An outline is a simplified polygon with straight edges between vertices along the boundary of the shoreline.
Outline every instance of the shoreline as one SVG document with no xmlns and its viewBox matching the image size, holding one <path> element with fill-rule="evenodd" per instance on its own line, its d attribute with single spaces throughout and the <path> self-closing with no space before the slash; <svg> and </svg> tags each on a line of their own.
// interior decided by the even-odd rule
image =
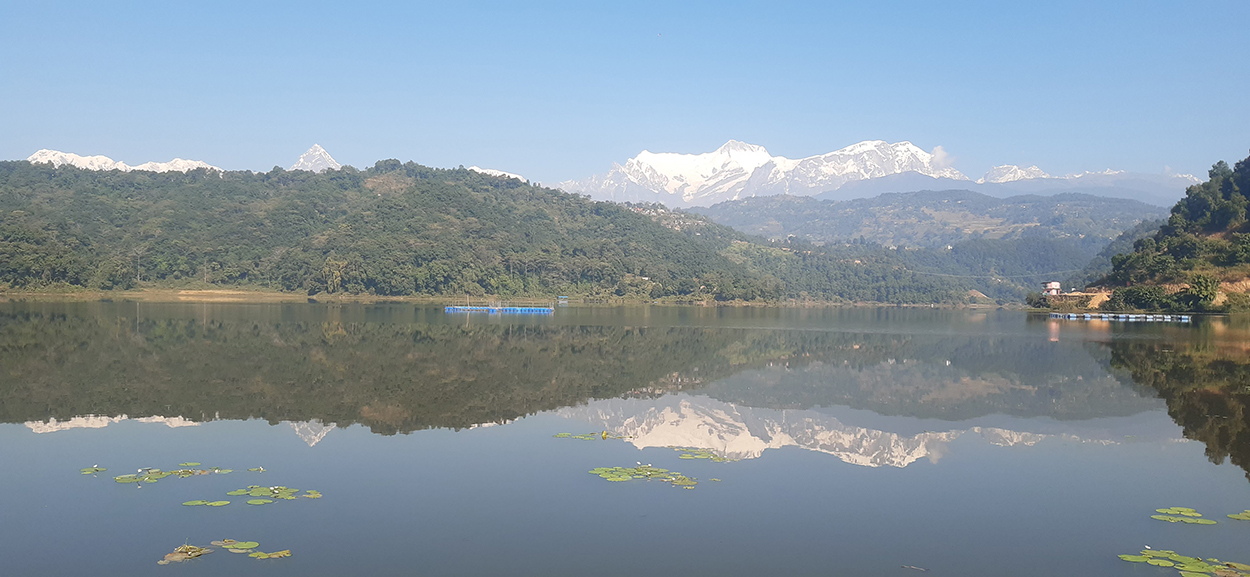
<svg viewBox="0 0 1250 577">
<path fill-rule="evenodd" d="M 397 303 L 452 305 L 465 302 L 463 297 L 439 296 L 387 296 L 360 294 L 327 294 L 307 295 L 274 291 L 226 289 L 138 289 L 121 291 L 0 291 L 0 302 L 30 301 L 41 302 L 91 302 L 128 301 L 170 303 L 221 303 L 240 304 L 263 303 L 364 304 Z M 569 300 L 580 306 L 611 306 L 636 305 L 713 307 L 808 308 L 912 308 L 992 310 L 997 309 L 1024 310 L 1023 304 L 1019 307 L 994 304 L 924 304 L 920 303 L 902 304 L 872 302 L 790 301 L 742 301 L 682 300 L 574 297 Z M 556 302 L 555 298 L 527 297 L 508 299 L 486 296 L 472 298 L 471 302 L 507 301 L 525 302 L 545 301 Z"/>
</svg>

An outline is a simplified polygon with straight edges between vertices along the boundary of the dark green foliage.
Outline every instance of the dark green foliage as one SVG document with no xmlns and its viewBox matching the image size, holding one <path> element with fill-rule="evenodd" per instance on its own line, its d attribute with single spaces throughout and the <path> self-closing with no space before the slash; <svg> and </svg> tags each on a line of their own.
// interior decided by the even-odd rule
<svg viewBox="0 0 1250 577">
<path fill-rule="evenodd" d="M 1151 237 L 1136 241 L 1133 252 L 1117 255 L 1112 259 L 1113 269 L 1099 284 L 1123 286 L 1139 283 L 1185 282 L 1193 272 L 1214 273 L 1221 276 L 1244 277 L 1250 268 L 1250 236 L 1247 232 L 1249 204 L 1245 195 L 1250 193 L 1250 158 L 1239 161 L 1232 169 L 1223 160 L 1215 164 L 1209 172 L 1209 181 L 1188 187 L 1185 198 L 1173 206 L 1169 220 Z"/>
<path fill-rule="evenodd" d="M 363 172 L 349 167 L 319 174 L 277 168 L 267 173 L 194 171 L 187 173 L 99 172 L 18 162 L 0 162 L 0 289 L 64 284 L 103 290 L 139 286 L 255 286 L 286 291 L 388 295 L 494 295 L 503 296 L 570 294 L 610 297 L 737 300 L 816 299 L 905 303 L 961 301 L 962 286 L 907 272 L 892 255 L 871 248 L 832 253 L 777 247 L 695 216 L 654 206 L 606 203 L 463 169 L 443 170 L 388 159 Z"/>
<path fill-rule="evenodd" d="M 1155 285 L 1139 285 L 1126 288 L 1115 289 L 1111 297 L 1100 305 L 1100 310 L 1107 311 L 1169 311 L 1182 309 L 1176 299 L 1169 295 L 1164 287 Z"/>
</svg>

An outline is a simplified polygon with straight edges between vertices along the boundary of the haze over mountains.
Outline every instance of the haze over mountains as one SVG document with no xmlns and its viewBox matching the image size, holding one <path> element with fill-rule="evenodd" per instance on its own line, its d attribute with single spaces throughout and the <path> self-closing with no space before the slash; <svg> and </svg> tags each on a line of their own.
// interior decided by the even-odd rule
<svg viewBox="0 0 1250 577">
<path fill-rule="evenodd" d="M 1105 243 L 1141 221 L 1167 218 L 1167 209 L 1134 200 L 1068 193 L 1049 196 L 1023 195 L 1001 199 L 970 191 L 950 190 L 883 194 L 875 197 L 841 201 L 827 201 L 817 197 L 775 196 L 726 201 L 709 207 L 695 207 L 690 211 L 709 216 L 713 221 L 747 233 L 778 240 L 794 237 L 819 244 L 859 240 L 903 248 L 939 248 L 949 244 L 978 239 L 1016 239 L 1024 237 L 1040 237 Z"/>
</svg>

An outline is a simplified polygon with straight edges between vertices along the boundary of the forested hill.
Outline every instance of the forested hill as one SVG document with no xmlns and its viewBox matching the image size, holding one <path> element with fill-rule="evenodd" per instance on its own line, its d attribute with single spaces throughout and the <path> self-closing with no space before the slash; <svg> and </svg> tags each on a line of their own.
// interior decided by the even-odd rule
<svg viewBox="0 0 1250 577">
<path fill-rule="evenodd" d="M 388 159 L 364 171 L 347 167 L 318 174 L 277 169 L 267 172 L 99 172 L 24 162 L 0 162 L 0 289 L 66 285 L 98 289 L 123 289 L 138 286 L 249 285 L 287 291 L 389 295 L 549 295 L 557 294 L 745 300 L 794 298 L 905 303 L 960 302 L 969 288 L 957 280 L 911 272 L 893 252 L 869 245 L 825 250 L 800 244 L 777 246 L 690 214 L 670 212 L 662 207 L 606 203 L 464 169 L 438 169 Z"/>
<path fill-rule="evenodd" d="M 1110 287 L 1131 287 L 1117 291 L 1109 306 L 1144 309 L 1250 309 L 1250 300 L 1245 293 L 1250 282 L 1250 168 L 1249 157 L 1238 162 L 1231 169 L 1225 161 L 1217 162 L 1209 172 L 1208 181 L 1188 187 L 1184 198 L 1173 207 L 1168 221 L 1153 235 L 1136 242 L 1132 251 L 1113 257 L 1113 271 L 1095 284 Z M 1172 289 L 1181 284 L 1189 285 L 1179 292 Z"/>
<path fill-rule="evenodd" d="M 781 239 L 791 235 L 816 243 L 846 242 L 857 239 L 873 243 L 903 247 L 930 248 L 976 239 L 1012 239 L 1030 237 L 1106 243 L 1141 221 L 1165 218 L 1167 210 L 1134 200 L 1098 197 L 1084 194 L 1032 195 L 998 198 L 966 190 L 946 190 L 883 194 L 872 198 L 843 201 L 831 201 L 799 196 L 754 197 L 691 210 L 708 216 L 714 221 L 751 234 Z"/>
</svg>

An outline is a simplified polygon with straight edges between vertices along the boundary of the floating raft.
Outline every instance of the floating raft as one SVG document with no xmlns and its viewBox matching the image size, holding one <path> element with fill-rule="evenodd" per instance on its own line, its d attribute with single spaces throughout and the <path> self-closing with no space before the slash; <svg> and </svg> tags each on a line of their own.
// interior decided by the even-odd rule
<svg viewBox="0 0 1250 577">
<path fill-rule="evenodd" d="M 445 306 L 445 313 L 477 313 L 500 314 L 553 314 L 555 308 L 549 307 L 519 306 Z"/>
<path fill-rule="evenodd" d="M 1190 323 L 1192 319 L 1191 315 L 1144 314 L 1104 314 L 1050 313 L 1049 317 L 1053 319 L 1076 320 L 1094 320 L 1128 322 L 1167 322 Z"/>
</svg>

